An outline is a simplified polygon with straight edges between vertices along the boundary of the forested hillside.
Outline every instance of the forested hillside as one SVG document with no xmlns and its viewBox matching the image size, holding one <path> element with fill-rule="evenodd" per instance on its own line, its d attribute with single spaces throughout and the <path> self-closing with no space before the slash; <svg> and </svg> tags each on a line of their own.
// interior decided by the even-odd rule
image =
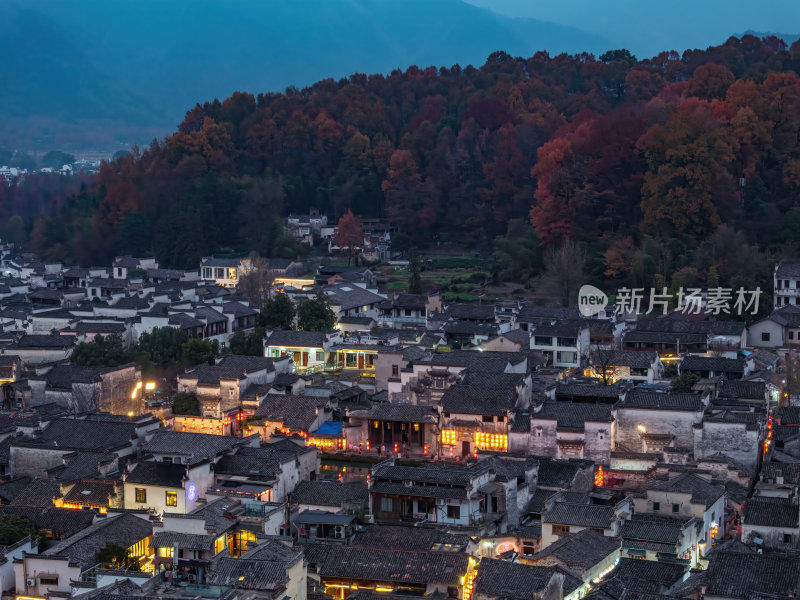
<svg viewBox="0 0 800 600">
<path fill-rule="evenodd" d="M 621 50 L 597 57 L 587 54 L 515 58 L 503 52 L 493 53 L 481 68 L 412 68 L 385 76 L 355 74 L 344 80 L 323 80 L 306 89 L 255 96 L 241 93 L 191 109 L 174 135 L 105 166 L 79 193 L 35 219 L 28 211 L 27 234 L 31 248 L 46 258 L 100 264 L 118 253 L 154 253 L 164 266 L 195 267 L 200 257 L 223 248 L 272 256 L 296 252 L 282 234 L 280 219 L 287 213 L 318 207 L 335 220 L 349 209 L 358 215 L 386 217 L 422 247 L 441 241 L 494 253 L 503 277 L 535 274 L 543 252 L 573 238 L 586 250 L 588 276 L 648 285 L 670 277 L 727 282 L 735 274 L 755 279 L 766 265 L 765 254 L 795 253 L 800 222 L 800 43 L 788 48 L 780 39 L 746 36 L 703 51 L 669 52 L 642 61 Z M 4 220 L 25 208 L 25 190 L 0 190 Z"/>
</svg>

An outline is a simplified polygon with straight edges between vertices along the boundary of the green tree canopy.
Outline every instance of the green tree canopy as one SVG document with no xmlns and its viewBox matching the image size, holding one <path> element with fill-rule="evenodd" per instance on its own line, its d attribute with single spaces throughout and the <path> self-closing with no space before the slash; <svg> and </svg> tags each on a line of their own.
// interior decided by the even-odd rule
<svg viewBox="0 0 800 600">
<path fill-rule="evenodd" d="M 672 392 L 677 393 L 691 393 L 694 385 L 699 381 L 699 377 L 695 373 L 687 372 L 673 380 L 671 388 Z"/>
<path fill-rule="evenodd" d="M 264 356 L 264 343 L 265 329 L 262 327 L 256 327 L 253 333 L 248 335 L 239 330 L 229 339 L 229 347 L 232 354 L 254 356 Z"/>
<path fill-rule="evenodd" d="M 131 354 L 125 350 L 122 338 L 118 335 L 112 334 L 107 336 L 98 335 L 90 342 L 84 342 L 77 345 L 74 350 L 70 358 L 73 364 L 81 366 L 117 366 L 128 362 L 132 362 L 133 358 Z"/>
<path fill-rule="evenodd" d="M 168 366 L 176 363 L 182 358 L 182 345 L 188 341 L 188 335 L 181 330 L 170 327 L 165 327 L 161 328 L 155 327 L 151 333 L 143 333 L 140 337 L 137 346 L 137 352 L 143 354 L 145 359 L 158 366 Z"/>
<path fill-rule="evenodd" d="M 306 300 L 300 303 L 297 309 L 297 321 L 299 329 L 307 331 L 329 331 L 334 328 L 337 318 L 326 295 L 320 290 L 315 298 Z"/>
<path fill-rule="evenodd" d="M 27 518 L 9 514 L 0 516 L 0 545 L 6 546 L 11 545 L 23 539 L 29 535 L 37 536 L 37 529 L 33 523 Z"/>
<path fill-rule="evenodd" d="M 209 362 L 219 353 L 219 344 L 217 340 L 208 341 L 197 338 L 191 338 L 181 346 L 181 356 L 183 361 L 189 364 L 197 364 Z"/>
<path fill-rule="evenodd" d="M 290 329 L 292 328 L 296 312 L 293 303 L 286 293 L 278 293 L 265 303 L 260 312 L 256 317 L 256 324 L 261 327 L 268 329 L 273 329 L 277 328 Z"/>
<path fill-rule="evenodd" d="M 199 416 L 201 415 L 200 404 L 195 393 L 193 392 L 178 392 L 173 399 L 172 410 L 173 414 L 184 415 Z"/>
</svg>

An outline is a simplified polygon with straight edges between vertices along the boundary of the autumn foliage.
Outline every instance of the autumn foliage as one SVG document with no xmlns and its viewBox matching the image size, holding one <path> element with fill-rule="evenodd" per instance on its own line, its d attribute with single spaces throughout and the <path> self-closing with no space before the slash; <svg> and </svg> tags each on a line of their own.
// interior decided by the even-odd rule
<svg viewBox="0 0 800 600">
<path fill-rule="evenodd" d="M 783 248 L 796 242 L 790 223 L 800 222 L 797 200 L 800 183 L 800 44 L 789 49 L 779 39 L 746 36 L 703 51 L 668 52 L 640 61 L 625 51 L 611 51 L 598 59 L 588 54 L 515 58 L 498 51 L 481 67 L 411 68 L 386 75 L 352 74 L 348 79 L 320 81 L 307 89 L 256 95 L 242 93 L 191 108 L 174 134 L 144 150 L 103 165 L 96 177 L 66 199 L 58 195 L 22 215 L 31 247 L 46 258 L 95 264 L 121 253 L 153 253 L 166 266 L 195 267 L 200 256 L 222 249 L 272 256 L 292 255 L 296 250 L 283 234 L 281 218 L 316 206 L 351 231 L 348 215 L 377 216 L 393 221 L 418 247 L 437 239 L 477 248 L 501 247 L 510 222 L 529 221 L 544 252 L 569 240 L 578 241 L 586 250 L 587 268 L 598 277 L 640 273 L 647 279 L 677 257 L 712 238 L 724 224 L 728 237 L 742 233 L 747 244 Z M 24 192 L 0 190 L 0 208 L 7 218 L 20 214 Z"/>
</svg>

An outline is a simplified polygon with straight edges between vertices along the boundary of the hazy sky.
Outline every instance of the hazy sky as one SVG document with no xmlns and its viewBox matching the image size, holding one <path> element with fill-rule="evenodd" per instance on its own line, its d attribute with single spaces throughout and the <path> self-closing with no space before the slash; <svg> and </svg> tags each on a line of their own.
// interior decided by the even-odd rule
<svg viewBox="0 0 800 600">
<path fill-rule="evenodd" d="M 641 57 L 651 56 L 667 48 L 679 51 L 721 43 L 731 35 L 749 30 L 795 34 L 800 33 L 800 0 L 673 0 L 669 1 L 657 0 L 466 0 L 474 5 L 485 7 L 507 16 L 518 17 L 532 17 L 572 26 L 602 34 L 628 48 Z"/>
</svg>

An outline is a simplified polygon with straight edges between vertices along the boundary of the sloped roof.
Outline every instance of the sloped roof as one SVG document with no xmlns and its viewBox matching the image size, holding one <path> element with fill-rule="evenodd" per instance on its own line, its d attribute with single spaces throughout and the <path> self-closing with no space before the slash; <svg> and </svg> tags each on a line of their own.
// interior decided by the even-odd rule
<svg viewBox="0 0 800 600">
<path fill-rule="evenodd" d="M 562 573 L 564 577 L 563 592 L 563 597 L 567 597 L 573 591 L 582 585 L 581 581 L 558 567 L 547 567 L 513 563 L 497 559 L 485 558 L 480 563 L 477 576 L 473 585 L 476 593 L 492 597 L 514 600 L 529 600 L 535 595 L 542 593 L 550 582 L 554 575 Z"/>
<path fill-rule="evenodd" d="M 627 394 L 624 400 L 617 405 L 618 409 L 623 409 L 627 408 L 634 409 L 666 410 L 675 411 L 687 411 L 696 412 L 701 410 L 703 406 L 703 396 L 699 394 L 671 393 L 652 392 L 633 390 Z"/>
<path fill-rule="evenodd" d="M 270 421 L 281 422 L 283 426 L 295 430 L 309 431 L 317 417 L 320 410 L 324 409 L 329 400 L 327 397 L 292 395 L 278 395 L 268 394 L 255 412 L 255 417 Z"/>
<path fill-rule="evenodd" d="M 181 549 L 196 550 L 203 550 L 208 551 L 213 547 L 214 541 L 216 536 L 211 534 L 192 534 L 173 531 L 156 531 L 150 543 L 151 548 L 177 547 Z"/>
<path fill-rule="evenodd" d="M 749 525 L 800 529 L 800 507 L 789 499 L 779 498 L 755 497 L 748 500 L 745 505 L 743 515 L 743 523 Z"/>
<path fill-rule="evenodd" d="M 543 516 L 543 522 L 556 524 L 581 526 L 591 528 L 610 528 L 616 517 L 614 506 L 582 504 L 563 502 L 556 502 Z"/>
<path fill-rule="evenodd" d="M 94 506 L 108 506 L 109 502 L 109 498 L 115 494 L 115 488 L 113 484 L 109 483 L 94 481 L 89 481 L 85 482 L 79 482 L 73 486 L 64 498 L 64 502 L 77 503 L 81 503 Z"/>
<path fill-rule="evenodd" d="M 544 403 L 539 411 L 529 415 L 532 422 L 538 419 L 556 420 L 558 430 L 565 431 L 585 431 L 585 422 L 613 422 L 613 406 L 609 404 L 600 404 L 596 405 L 587 403 L 555 402 L 550 401 Z"/>
<path fill-rule="evenodd" d="M 704 593 L 708 597 L 719 597 L 741 599 L 749 598 L 753 594 L 773 594 L 777 596 L 796 595 L 800 589 L 800 558 L 783 554 L 764 554 L 722 551 L 716 553 L 710 563 L 708 568 L 703 574 L 703 580 L 708 586 Z"/>
<path fill-rule="evenodd" d="M 441 551 L 465 551 L 471 540 L 469 534 L 453 533 L 437 528 L 430 528 L 396 525 L 372 525 L 366 527 L 365 531 L 357 533 L 353 542 L 353 546 L 420 551 L 435 551 L 445 545 L 451 546 L 447 549 Z"/>
<path fill-rule="evenodd" d="M 464 384 L 455 384 L 446 390 L 441 399 L 440 404 L 443 412 L 453 413 L 483 415 L 505 415 L 514 405 L 517 395 L 516 386 L 500 386 L 493 388 Z"/>
<path fill-rule="evenodd" d="M 149 521 L 129 513 L 118 515 L 101 520 L 78 533 L 62 541 L 46 550 L 44 554 L 48 556 L 66 556 L 70 561 L 79 563 L 81 569 L 85 569 L 96 564 L 95 554 L 109 544 L 115 544 L 127 548 L 151 535 L 153 531 L 153 526 Z"/>
<path fill-rule="evenodd" d="M 546 556 L 554 556 L 567 566 L 588 569 L 607 558 L 611 554 L 619 550 L 619 543 L 591 529 L 583 529 L 577 533 L 563 537 L 534 555 L 534 559 Z"/>
<path fill-rule="evenodd" d="M 110 450 L 126 446 L 136 437 L 136 426 L 130 422 L 122 422 L 61 418 L 54 418 L 40 436 L 14 440 L 14 445 L 32 446 L 58 448 L 68 450 Z"/>
<path fill-rule="evenodd" d="M 614 581 L 622 584 L 626 590 L 633 592 L 657 594 L 671 587 L 682 579 L 690 567 L 684 564 L 626 558 L 620 558 L 620 561 L 612 576 Z"/>
<path fill-rule="evenodd" d="M 323 556 L 318 556 L 320 563 L 320 576 L 325 577 L 344 577 L 348 579 L 413 584 L 436 584 L 456 586 L 468 567 L 468 555 L 459 553 L 431 552 L 418 552 L 403 550 L 388 550 L 350 546 L 331 547 Z"/>
<path fill-rule="evenodd" d="M 745 368 L 745 361 L 742 359 L 737 359 L 720 357 L 691 355 L 687 355 L 682 358 L 680 365 L 681 370 L 696 370 L 732 373 L 743 373 Z"/>
<path fill-rule="evenodd" d="M 145 461 L 134 464 L 131 471 L 126 475 L 126 482 L 147 485 L 178 488 L 182 487 L 184 478 L 187 478 L 185 465 L 160 462 Z"/>
<path fill-rule="evenodd" d="M 312 348 L 322 348 L 325 344 L 327 340 L 327 334 L 323 332 L 301 331 L 276 329 L 270 331 L 267 336 L 266 341 L 266 346 L 289 347 Z"/>
<path fill-rule="evenodd" d="M 150 441 L 144 446 L 143 450 L 150 453 L 188 456 L 193 462 L 197 462 L 208 459 L 229 451 L 245 443 L 246 438 L 239 438 L 209 434 L 172 431 L 159 428 L 154 434 Z"/>
<path fill-rule="evenodd" d="M 723 487 L 715 485 L 696 475 L 691 473 L 683 473 L 665 481 L 656 481 L 648 484 L 647 489 L 651 490 L 670 491 L 686 493 L 690 493 L 692 502 L 705 504 L 706 508 L 715 502 L 723 495 L 725 491 Z"/>
<path fill-rule="evenodd" d="M 278 590 L 288 583 L 287 567 L 285 563 L 261 560 L 222 557 L 216 562 L 208 577 L 208 584 L 230 586 L 240 589 L 252 589 L 268 591 Z"/>
<path fill-rule="evenodd" d="M 668 544 L 674 547 L 680 542 L 684 531 L 695 523 L 695 518 L 666 517 L 648 514 L 636 514 L 622 524 L 620 535 L 626 543 L 638 541 L 655 542 L 661 544 Z"/>
<path fill-rule="evenodd" d="M 347 505 L 368 506 L 369 494 L 367 487 L 359 483 L 342 483 L 317 480 L 319 481 L 300 481 L 290 495 L 292 503 L 339 507 Z"/>
<path fill-rule="evenodd" d="M 378 420 L 398 422 L 425 423 L 429 423 L 434 424 L 438 423 L 438 415 L 434 408 L 425 405 L 395 404 L 386 403 L 372 406 L 367 410 L 357 410 L 350 413 L 350 418 L 357 418 L 373 420 Z"/>
</svg>

